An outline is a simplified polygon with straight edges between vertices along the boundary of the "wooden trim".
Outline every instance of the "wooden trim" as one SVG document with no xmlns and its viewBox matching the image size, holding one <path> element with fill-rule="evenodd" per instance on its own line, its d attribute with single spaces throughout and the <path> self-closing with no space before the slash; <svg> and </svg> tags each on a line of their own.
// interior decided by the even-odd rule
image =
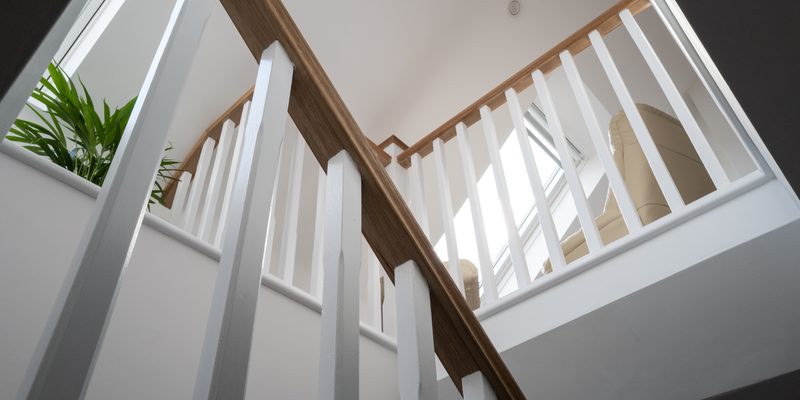
<svg viewBox="0 0 800 400">
<path fill-rule="evenodd" d="M 296 67 L 288 112 L 322 167 L 327 169 L 327 161 L 342 149 L 347 151 L 359 170 L 362 180 L 362 232 L 392 280 L 394 268 L 410 260 L 417 263 L 430 288 L 436 353 L 455 384 L 460 389 L 462 378 L 476 371 L 481 371 L 492 385 L 499 399 L 524 399 L 524 395 L 439 259 L 377 157 L 373 147 L 365 137 L 280 0 L 220 0 L 255 58 L 276 39 L 283 45 Z"/>
<path fill-rule="evenodd" d="M 254 87 L 252 87 L 243 95 L 230 107 L 215 120 L 201 135 L 188 155 L 180 165 L 179 170 L 194 173 L 197 167 L 202 148 L 207 139 L 211 138 L 218 142 L 224 122 L 229 119 L 238 125 L 240 121 L 243 105 L 252 98 Z M 171 208 L 177 186 L 177 180 L 169 181 L 165 189 L 165 200 L 166 206 Z"/>
<path fill-rule="evenodd" d="M 378 145 L 380 148 L 385 150 L 390 144 L 394 144 L 401 148 L 402 150 L 406 150 L 410 147 L 395 135 L 396 134 L 392 134 L 388 137 Z"/>
<path fill-rule="evenodd" d="M 432 152 L 432 144 L 435 139 L 439 138 L 446 142 L 456 136 L 455 127 L 459 122 L 464 122 L 467 126 L 471 126 L 480 120 L 480 107 L 487 106 L 493 110 L 505 104 L 505 91 L 511 88 L 519 92 L 533 85 L 531 75 L 533 71 L 540 70 L 544 73 L 551 72 L 562 64 L 558 55 L 567 49 L 573 55 L 577 55 L 591 45 L 587 35 L 596 29 L 604 36 L 611 32 L 622 24 L 618 14 L 627 7 L 634 16 L 651 6 L 649 0 L 621 0 L 616 4 L 528 65 L 516 73 L 410 147 L 398 156 L 398 162 L 406 168 L 410 166 L 410 156 L 417 153 L 424 157 Z"/>
</svg>

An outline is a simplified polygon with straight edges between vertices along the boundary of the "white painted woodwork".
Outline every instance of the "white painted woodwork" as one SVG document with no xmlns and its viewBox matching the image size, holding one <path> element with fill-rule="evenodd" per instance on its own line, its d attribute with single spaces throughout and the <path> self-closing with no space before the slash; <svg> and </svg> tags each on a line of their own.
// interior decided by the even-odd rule
<svg viewBox="0 0 800 400">
<path fill-rule="evenodd" d="M 247 101 L 243 106 L 239 124 L 236 134 L 236 138 L 233 145 L 228 175 L 220 209 L 217 227 L 212 244 L 216 247 L 220 247 L 224 233 L 230 206 L 231 199 L 233 195 L 234 184 L 238 169 L 245 135 L 247 117 L 250 109 L 251 102 Z"/>
<path fill-rule="evenodd" d="M 383 305 L 381 301 L 381 288 L 380 281 L 382 269 L 379 261 L 373 251 L 365 240 L 364 242 L 367 248 L 366 257 L 366 289 L 367 323 L 372 326 L 378 331 L 383 331 L 382 310 Z M 391 284 L 388 280 L 385 283 Z"/>
<path fill-rule="evenodd" d="M 477 186 L 478 181 L 475 170 L 474 163 L 467 136 L 466 126 L 463 122 L 456 125 L 457 134 L 456 139 L 462 164 L 472 218 L 481 274 L 481 282 L 486 298 L 488 304 L 490 304 L 498 299 L 498 293 L 496 280 L 493 267 L 494 265 L 490 254 L 486 232 L 482 206 Z"/>
<path fill-rule="evenodd" d="M 401 400 L 433 400 L 437 399 L 436 374 L 434 355 L 433 334 L 429 287 L 414 261 L 409 261 L 395 268 L 395 281 L 397 300 L 397 307 L 396 312 L 398 321 L 397 342 L 398 382 Z"/>
<path fill-rule="evenodd" d="M 268 249 L 267 256 L 264 261 L 264 266 L 263 270 L 266 275 L 271 273 L 273 265 L 273 258 L 275 233 L 277 222 L 276 218 L 277 202 L 277 195 L 278 191 L 281 186 L 281 180 L 287 178 L 279 174 L 276 178 L 274 184 L 275 190 L 273 191 L 269 206 L 270 208 L 267 239 L 265 245 Z M 277 164 L 280 171 L 287 153 L 287 138 L 284 139 L 280 146 Z"/>
<path fill-rule="evenodd" d="M 421 162 L 421 157 L 417 152 L 411 156 L 411 165 L 409 169 L 410 199 L 411 197 L 411 209 L 417 221 L 426 237 L 430 240 L 429 222 L 427 209 L 424 194 L 424 183 Z"/>
<path fill-rule="evenodd" d="M 318 174 L 315 216 L 314 240 L 310 278 L 310 294 L 320 300 L 322 296 L 323 276 L 323 255 L 324 233 L 324 225 L 325 221 L 324 216 L 325 211 L 326 177 L 325 171 L 319 167 Z"/>
<path fill-rule="evenodd" d="M 572 159 L 564 130 L 562 125 L 545 76 L 539 69 L 531 73 L 536 90 L 543 107 L 543 111 L 546 117 L 549 131 L 553 139 L 566 180 L 576 208 L 578 217 L 589 251 L 593 252 L 600 249 L 603 245 L 598 229 L 588 203 L 587 198 L 577 171 Z M 514 92 L 515 101 L 519 103 Z"/>
<path fill-rule="evenodd" d="M 208 173 L 214 153 L 215 143 L 214 139 L 208 138 L 204 143 L 200 154 L 187 201 L 184 214 L 184 218 L 181 225 L 187 232 L 195 234 L 200 206 L 203 197 L 206 192 Z"/>
<path fill-rule="evenodd" d="M 682 125 L 716 187 L 719 188 L 731 182 L 724 169 L 687 105 L 664 65 L 644 33 L 629 10 L 625 9 L 619 15 L 626 29 L 641 53 L 672 108 Z"/>
<path fill-rule="evenodd" d="M 537 214 L 553 269 L 557 269 L 566 265 L 564 256 L 544 187 L 540 177 L 539 171 L 531 145 L 517 94 L 513 89 L 509 89 L 505 92 L 508 107 L 519 144 L 535 203 Z"/>
<path fill-rule="evenodd" d="M 359 271 L 361 263 L 361 180 L 358 170 L 349 155 L 343 150 L 328 161 L 327 180 L 324 261 L 324 284 L 321 323 L 321 336 L 319 374 L 319 400 L 350 400 L 359 398 Z"/>
<path fill-rule="evenodd" d="M 663 160 L 635 103 L 618 69 L 599 32 L 593 31 L 589 36 L 592 45 L 611 84 L 614 91 L 620 102 L 657 182 L 672 212 L 681 209 L 685 204 Z"/>
<path fill-rule="evenodd" d="M 25 105 L 51 60 L 53 60 L 60 46 L 79 17 L 88 0 L 72 0 L 67 2 L 63 10 L 31 56 L 6 92 L 4 96 L 0 98 L 0 141 L 1 143 Z M 12 37 L 5 40 L 14 40 Z"/>
<path fill-rule="evenodd" d="M 191 184 L 192 174 L 187 171 L 181 173 L 180 177 L 179 177 L 171 209 L 170 210 L 169 219 L 173 224 L 177 224 L 183 218 L 188 192 Z"/>
<path fill-rule="evenodd" d="M 230 154 L 229 150 L 234 132 L 235 124 L 229 119 L 223 123 L 220 135 L 220 139 L 214 153 L 214 159 L 210 173 L 208 183 L 201 210 L 197 233 L 197 237 L 202 240 L 209 241 L 211 240 L 213 221 L 217 208 L 225 172 L 225 165 Z"/>
<path fill-rule="evenodd" d="M 623 178 L 614 160 L 603 130 L 592 106 L 584 84 L 573 58 L 567 50 L 559 55 L 570 85 L 579 107 L 589 135 L 603 167 L 629 233 L 634 233 L 640 230 L 642 226 L 641 220 L 628 191 Z"/>
<path fill-rule="evenodd" d="M 479 371 L 466 376 L 462 380 L 463 395 L 464 400 L 497 400 L 496 396 L 490 384 L 482 373 Z"/>
<path fill-rule="evenodd" d="M 94 368 L 97 350 L 104 335 L 120 282 L 126 269 L 145 213 L 153 182 L 164 150 L 169 123 L 173 115 L 206 22 L 215 3 L 210 0 L 187 1 L 178 0 L 145 78 L 130 118 L 73 259 L 33 354 L 28 370 L 20 386 L 18 398 L 39 399 L 80 399 Z M 69 5 L 70 14 L 58 22 L 59 27 L 72 17 L 78 2 Z M 52 39 L 61 34 L 57 29 Z"/>
<path fill-rule="evenodd" d="M 248 118 L 240 166 L 237 173 L 220 261 L 209 314 L 194 393 L 194 400 L 223 400 L 244 399 L 255 315 L 261 281 L 270 206 L 278 169 L 279 149 L 284 136 L 293 71 L 293 66 L 288 56 L 279 43 L 275 42 L 262 53 L 252 101 L 252 108 Z"/>
<path fill-rule="evenodd" d="M 287 197 L 283 214 L 286 218 L 283 225 L 281 245 L 281 249 L 279 253 L 279 262 L 278 266 L 282 279 L 289 284 L 293 284 L 295 268 L 298 225 L 300 208 L 299 208 L 302 183 L 303 167 L 305 149 L 306 145 L 303 139 L 298 132 L 293 141 L 294 145 L 290 168 L 288 175 L 289 182 Z"/>
<path fill-rule="evenodd" d="M 464 284 L 459 264 L 459 260 L 457 241 L 454 223 L 454 214 L 452 204 L 452 200 L 449 183 L 446 170 L 446 165 L 443 146 L 443 142 L 440 138 L 433 141 L 433 152 L 435 167 L 435 174 L 437 181 L 437 186 L 440 192 L 439 195 L 440 210 L 446 243 L 448 258 L 448 264 L 451 276 L 461 293 L 465 294 Z"/>
</svg>

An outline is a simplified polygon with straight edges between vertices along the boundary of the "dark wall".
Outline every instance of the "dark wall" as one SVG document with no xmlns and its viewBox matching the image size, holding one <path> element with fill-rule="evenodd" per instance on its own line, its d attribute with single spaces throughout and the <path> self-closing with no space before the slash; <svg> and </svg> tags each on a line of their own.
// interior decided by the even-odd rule
<svg viewBox="0 0 800 400">
<path fill-rule="evenodd" d="M 69 0 L 3 0 L 0 6 L 0 55 L 0 97 L 4 96 L 12 83 L 38 46 L 67 4 Z"/>
<path fill-rule="evenodd" d="M 677 0 L 701 40 L 765 143 L 794 188 L 800 194 L 800 99 L 800 56 L 800 0 Z"/>
</svg>

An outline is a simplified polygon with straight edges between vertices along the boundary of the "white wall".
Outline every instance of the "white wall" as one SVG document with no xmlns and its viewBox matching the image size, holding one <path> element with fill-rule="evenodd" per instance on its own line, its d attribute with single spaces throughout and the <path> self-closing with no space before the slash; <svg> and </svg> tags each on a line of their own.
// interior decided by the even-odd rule
<svg viewBox="0 0 800 400">
<path fill-rule="evenodd" d="M 88 391 L 87 399 L 178 399 L 191 397 L 216 269 L 216 260 L 145 224 L 133 252 Z M 15 189 L 4 193 L 0 201 L 0 338 L 0 398 L 12 398 L 17 388 L 81 234 L 92 205 L 92 198 L 0 153 L 0 186 Z M 262 285 L 255 331 L 247 398 L 313 398 L 315 394 L 319 348 L 319 314 L 279 293 Z M 368 399 L 397 398 L 395 352 L 362 336 L 361 343 L 361 396 Z"/>
</svg>

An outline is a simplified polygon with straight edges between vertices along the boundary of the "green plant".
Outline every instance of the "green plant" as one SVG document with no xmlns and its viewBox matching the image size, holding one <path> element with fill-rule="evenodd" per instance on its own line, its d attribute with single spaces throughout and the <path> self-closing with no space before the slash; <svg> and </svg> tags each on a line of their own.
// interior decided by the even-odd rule
<svg viewBox="0 0 800 400">
<path fill-rule="evenodd" d="M 96 110 L 92 99 L 82 81 L 79 80 L 82 94 L 72 80 L 58 67 L 51 63 L 48 68 L 49 77 L 40 79 L 40 86 L 35 89 L 31 97 L 43 105 L 44 110 L 30 103 L 26 105 L 39 119 L 38 123 L 21 119 L 16 120 L 7 137 L 11 141 L 23 143 L 23 147 L 38 155 L 46 157 L 56 164 L 100 186 L 104 181 L 133 109 L 136 98 L 131 99 L 123 106 L 112 111 L 104 99 L 102 119 Z M 165 195 L 163 183 L 174 179 L 176 161 L 163 157 L 161 162 L 148 204 L 158 203 L 163 204 Z M 169 146 L 164 151 L 169 152 L 173 147 Z"/>
</svg>

